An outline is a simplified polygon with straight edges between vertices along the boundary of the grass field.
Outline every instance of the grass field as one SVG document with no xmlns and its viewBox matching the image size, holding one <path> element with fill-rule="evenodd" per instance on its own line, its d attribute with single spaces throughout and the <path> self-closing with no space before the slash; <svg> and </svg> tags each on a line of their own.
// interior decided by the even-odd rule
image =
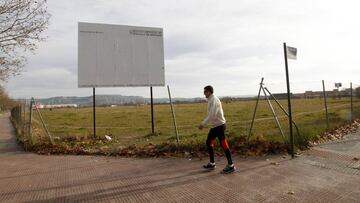
<svg viewBox="0 0 360 203">
<path fill-rule="evenodd" d="M 114 144 L 124 146 L 134 145 L 141 146 L 151 143 L 158 144 L 165 142 L 171 143 L 175 143 L 175 135 L 170 106 L 164 104 L 154 106 L 155 116 L 155 135 L 150 134 L 151 130 L 150 109 L 150 105 L 138 106 L 104 107 L 98 107 L 96 111 L 97 119 L 97 136 L 102 137 L 109 135 L 115 140 Z M 92 123 L 92 108 L 65 108 L 63 109 L 42 109 L 41 112 L 52 136 L 62 138 L 69 138 L 79 140 L 85 139 L 93 136 Z M 314 140 L 318 134 L 326 130 L 326 121 L 323 100 L 319 98 L 314 99 L 296 99 L 292 100 L 293 110 L 293 118 L 299 127 L 301 135 L 300 141 L 309 140 Z M 202 142 L 206 139 L 207 129 L 200 130 L 196 128 L 206 115 L 206 103 L 199 103 L 195 104 L 179 104 L 175 105 L 176 116 L 181 143 Z M 227 136 L 231 138 L 235 136 L 247 136 L 250 126 L 251 120 L 255 105 L 255 101 L 236 101 L 238 102 L 222 103 L 227 121 Z M 266 101 L 261 100 L 259 105 L 251 139 L 257 138 L 266 140 L 277 141 L 282 141 L 279 130 Z M 330 128 L 340 125 L 350 120 L 350 100 L 346 98 L 340 99 L 329 99 L 328 103 L 330 123 Z M 287 118 L 276 105 L 274 101 L 275 112 L 276 110 L 288 140 L 288 122 Z M 40 119 L 36 113 L 34 113 L 34 133 L 38 136 L 45 136 L 45 131 L 41 130 Z M 355 99 L 353 104 L 355 115 L 360 115 L 360 101 Z M 280 100 L 283 106 L 287 109 L 286 100 Z"/>
</svg>

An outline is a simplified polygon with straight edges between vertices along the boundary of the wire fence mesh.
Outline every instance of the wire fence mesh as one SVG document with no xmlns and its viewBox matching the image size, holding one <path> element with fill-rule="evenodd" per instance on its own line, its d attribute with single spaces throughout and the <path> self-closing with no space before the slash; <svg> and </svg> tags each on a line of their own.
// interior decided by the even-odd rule
<svg viewBox="0 0 360 203">
<path fill-rule="evenodd" d="M 300 130 L 300 136 L 296 140 L 299 144 L 313 139 L 322 132 L 357 118 L 360 114 L 360 85 L 352 84 L 352 92 L 349 83 L 342 83 L 342 87 L 335 88 L 335 81 L 325 81 L 323 86 L 322 80 L 309 82 L 291 83 L 293 118 Z M 142 102 L 124 105 L 102 105 L 96 107 L 96 136 L 103 138 L 106 134 L 121 145 L 143 145 L 151 143 L 160 143 L 165 142 L 174 143 L 176 138 L 171 110 L 168 100 L 164 99 L 154 105 L 155 133 L 151 134 L 151 121 L 150 106 L 148 102 Z M 40 112 L 51 136 L 56 140 L 67 139 L 80 140 L 93 137 L 92 114 L 92 106 L 87 107 L 47 108 L 39 108 Z M 206 99 L 193 101 L 191 103 L 175 100 L 174 105 L 179 135 L 181 143 L 196 142 L 203 142 L 206 138 L 207 130 L 199 130 L 197 127 L 206 115 L 207 110 Z M 227 137 L 248 136 L 256 101 L 256 91 L 252 97 L 225 97 L 221 98 L 227 122 Z M 269 106 L 262 92 L 255 118 L 251 139 L 262 139 L 282 142 L 279 129 Z M 29 102 L 13 109 L 12 117 L 21 128 L 23 134 L 29 134 L 30 129 L 29 124 L 30 110 Z M 285 83 L 272 83 L 265 81 L 264 85 L 274 96 L 286 111 L 288 110 Z M 288 118 L 277 103 L 271 98 L 271 103 L 287 140 L 289 139 Z M 31 125 L 33 138 L 47 138 L 38 113 L 34 112 Z M 167 91 L 166 88 L 157 88 L 156 91 Z M 176 98 L 176 88 L 171 92 Z M 35 103 L 40 107 L 45 107 L 39 103 Z M 326 97 L 326 107 L 324 95 Z"/>
</svg>

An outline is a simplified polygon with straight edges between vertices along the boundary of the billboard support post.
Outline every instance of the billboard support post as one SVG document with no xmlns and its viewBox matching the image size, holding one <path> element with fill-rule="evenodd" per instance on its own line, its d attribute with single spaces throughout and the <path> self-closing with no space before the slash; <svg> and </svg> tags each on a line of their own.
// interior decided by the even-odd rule
<svg viewBox="0 0 360 203">
<path fill-rule="evenodd" d="M 95 95 L 95 87 L 93 87 L 93 135 L 95 140 L 96 136 L 96 114 L 95 109 L 96 111 Z"/>
<path fill-rule="evenodd" d="M 155 132 L 154 127 L 154 117 L 153 102 L 153 88 L 154 87 L 150 86 L 150 90 L 151 102 L 151 118 L 152 130 L 152 134 L 156 133 Z"/>
</svg>

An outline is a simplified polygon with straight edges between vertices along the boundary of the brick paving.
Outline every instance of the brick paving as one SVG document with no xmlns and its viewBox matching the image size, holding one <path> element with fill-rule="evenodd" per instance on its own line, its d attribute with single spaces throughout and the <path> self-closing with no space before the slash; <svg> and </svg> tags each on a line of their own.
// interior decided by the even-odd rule
<svg viewBox="0 0 360 203">
<path fill-rule="evenodd" d="M 24 152 L 15 144 L 14 133 L 7 114 L 0 117 L 0 202 L 360 202 L 360 162 L 353 158 L 359 156 L 360 134 L 349 135 L 348 141 L 324 144 L 313 148 L 294 160 L 282 155 L 251 158 L 234 157 L 235 162 L 238 169 L 235 173 L 226 175 L 219 174 L 225 163 L 225 158 L 217 158 L 217 169 L 209 172 L 200 168 L 207 160 L 166 158 L 142 159 L 96 156 L 50 155 L 40 155 Z"/>
</svg>

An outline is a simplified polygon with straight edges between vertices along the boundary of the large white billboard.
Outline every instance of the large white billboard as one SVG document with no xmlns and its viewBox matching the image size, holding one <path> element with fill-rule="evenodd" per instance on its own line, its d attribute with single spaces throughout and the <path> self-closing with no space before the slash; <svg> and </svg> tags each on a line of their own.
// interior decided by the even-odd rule
<svg viewBox="0 0 360 203">
<path fill-rule="evenodd" d="M 80 22 L 78 25 L 78 87 L 107 87 L 130 86 L 165 86 L 164 56 L 163 35 L 163 29 L 159 28 L 143 27 L 120 25 L 85 23 Z"/>
</svg>

